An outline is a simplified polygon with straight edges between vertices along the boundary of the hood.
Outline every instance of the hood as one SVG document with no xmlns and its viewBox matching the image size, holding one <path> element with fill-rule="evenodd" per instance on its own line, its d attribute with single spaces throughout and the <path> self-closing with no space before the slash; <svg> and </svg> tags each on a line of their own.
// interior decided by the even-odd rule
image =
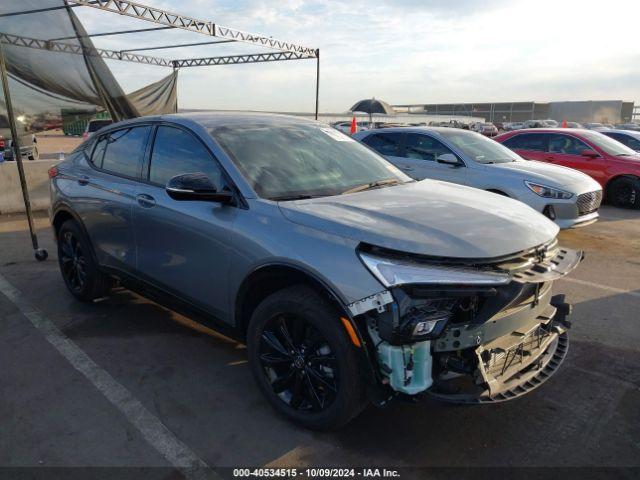
<svg viewBox="0 0 640 480">
<path fill-rule="evenodd" d="M 554 239 L 560 229 L 553 222 L 523 203 L 491 193 L 469 187 L 431 180 L 422 181 L 345 195 L 297 201 L 280 202 L 279 206 L 284 216 L 294 223 L 358 241 L 405 252 L 433 256 L 455 258 L 493 258 L 518 252 L 540 245 Z"/>
<path fill-rule="evenodd" d="M 522 160 L 520 161 L 487 165 L 490 168 L 494 168 L 499 169 L 505 172 L 513 172 L 513 174 L 522 177 L 522 180 L 528 180 L 538 182 L 551 187 L 561 187 L 573 193 L 579 193 L 597 190 L 602 188 L 596 181 L 589 176 L 577 170 L 562 166 L 549 164 L 537 161 Z"/>
</svg>

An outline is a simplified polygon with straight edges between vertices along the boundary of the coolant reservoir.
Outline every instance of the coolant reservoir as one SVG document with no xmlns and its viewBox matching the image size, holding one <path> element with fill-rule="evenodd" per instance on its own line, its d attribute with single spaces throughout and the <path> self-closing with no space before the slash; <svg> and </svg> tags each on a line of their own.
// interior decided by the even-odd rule
<svg viewBox="0 0 640 480">
<path fill-rule="evenodd" d="M 387 374 L 389 378 L 391 387 L 396 391 L 410 395 L 414 395 L 428 389 L 433 383 L 431 374 L 432 370 L 432 358 L 430 350 L 430 340 L 409 345 L 401 346 L 393 346 L 383 341 L 378 347 L 378 353 L 380 362 L 387 367 Z"/>
</svg>

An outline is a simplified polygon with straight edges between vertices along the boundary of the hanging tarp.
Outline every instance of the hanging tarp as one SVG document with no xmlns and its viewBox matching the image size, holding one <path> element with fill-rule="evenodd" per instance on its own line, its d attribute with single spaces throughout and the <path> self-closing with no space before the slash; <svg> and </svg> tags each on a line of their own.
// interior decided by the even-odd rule
<svg viewBox="0 0 640 480">
<path fill-rule="evenodd" d="M 152 113 L 172 113 L 176 111 L 176 74 L 172 73 L 166 78 L 134 92 L 129 96 L 125 94 L 103 59 L 96 52 L 94 45 L 78 18 L 64 0 L 22 0 L 0 2 L 0 14 L 53 7 L 66 7 L 61 9 L 0 18 L 0 33 L 27 39 L 62 42 L 76 48 L 62 52 L 42 48 L 42 42 L 15 41 L 3 41 L 2 46 L 11 80 L 10 88 L 16 115 L 20 117 L 23 125 L 31 131 L 38 131 L 41 125 L 50 125 L 53 117 L 61 118 L 61 109 L 78 108 L 89 111 L 106 110 L 114 120 L 122 120 Z"/>
<path fill-rule="evenodd" d="M 128 99 L 136 108 L 142 116 L 163 114 L 168 113 L 177 113 L 177 80 L 178 72 L 176 69 L 174 72 L 159 81 L 153 83 L 131 93 L 127 95 Z"/>
</svg>

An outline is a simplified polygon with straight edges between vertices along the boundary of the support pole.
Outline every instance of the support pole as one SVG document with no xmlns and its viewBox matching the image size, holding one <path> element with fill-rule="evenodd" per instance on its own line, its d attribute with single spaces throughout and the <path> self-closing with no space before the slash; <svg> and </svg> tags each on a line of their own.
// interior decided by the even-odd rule
<svg viewBox="0 0 640 480">
<path fill-rule="evenodd" d="M 35 229 L 24 170 L 20 145 L 20 139 L 18 133 L 10 94 L 6 64 L 2 45 L 0 42 L 0 73 L 8 120 L 12 137 L 12 144 L 14 159 L 17 165 L 21 187 L 33 249 L 37 260 L 42 261 L 46 259 L 48 255 L 46 250 L 39 248 L 38 241 Z"/>
<path fill-rule="evenodd" d="M 320 73 L 320 51 L 318 48 L 316 51 L 316 57 L 317 61 L 316 68 L 316 87 L 315 110 L 315 120 L 318 120 L 319 106 L 319 95 Z"/>
</svg>

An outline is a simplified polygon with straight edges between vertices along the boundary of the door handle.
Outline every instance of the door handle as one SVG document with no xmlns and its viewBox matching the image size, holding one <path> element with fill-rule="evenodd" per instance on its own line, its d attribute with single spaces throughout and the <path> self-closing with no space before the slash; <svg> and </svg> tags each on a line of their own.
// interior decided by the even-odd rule
<svg viewBox="0 0 640 480">
<path fill-rule="evenodd" d="M 91 178 L 85 175 L 80 175 L 77 180 L 78 184 L 84 186 L 88 184 Z"/>
<path fill-rule="evenodd" d="M 141 207 L 146 208 L 150 208 L 155 206 L 156 204 L 156 200 L 151 196 L 147 194 L 140 194 L 136 196 L 137 202 Z"/>
</svg>

